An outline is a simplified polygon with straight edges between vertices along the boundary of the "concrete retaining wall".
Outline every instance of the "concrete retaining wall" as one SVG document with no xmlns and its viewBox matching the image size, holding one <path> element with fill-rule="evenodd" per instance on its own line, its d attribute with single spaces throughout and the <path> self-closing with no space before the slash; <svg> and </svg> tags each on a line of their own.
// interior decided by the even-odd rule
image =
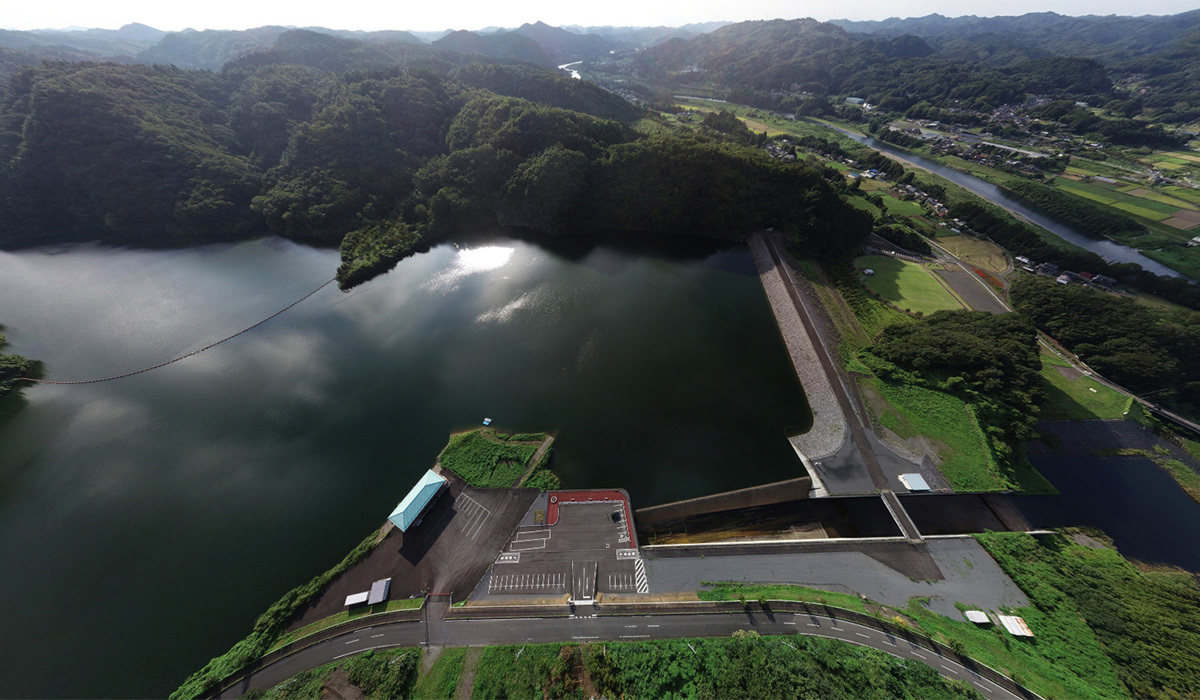
<svg viewBox="0 0 1200 700">
<path fill-rule="evenodd" d="M 692 516 L 748 507 L 761 506 L 808 498 L 811 487 L 811 480 L 808 476 L 696 498 L 635 510 L 634 516 L 638 526 L 642 527 Z"/>
</svg>

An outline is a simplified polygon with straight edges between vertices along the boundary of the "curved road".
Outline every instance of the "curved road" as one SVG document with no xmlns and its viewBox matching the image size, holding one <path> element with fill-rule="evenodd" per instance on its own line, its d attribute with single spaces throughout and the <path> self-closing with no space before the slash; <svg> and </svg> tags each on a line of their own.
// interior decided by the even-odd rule
<svg viewBox="0 0 1200 700">
<path fill-rule="evenodd" d="M 926 648 L 872 628 L 826 617 L 794 613 L 758 614 L 701 613 L 693 614 L 549 618 L 438 620 L 386 623 L 374 627 L 350 631 L 301 650 L 257 671 L 222 693 L 220 698 L 236 698 L 251 690 L 269 688 L 298 673 L 371 649 L 425 645 L 442 646 L 451 647 L 559 642 L 638 641 L 657 639 L 730 636 L 735 630 L 754 630 L 764 635 L 801 634 L 831 638 L 880 650 L 897 657 L 927 664 L 944 677 L 968 682 L 988 700 L 1015 700 L 1019 697 L 948 658 Z"/>
</svg>

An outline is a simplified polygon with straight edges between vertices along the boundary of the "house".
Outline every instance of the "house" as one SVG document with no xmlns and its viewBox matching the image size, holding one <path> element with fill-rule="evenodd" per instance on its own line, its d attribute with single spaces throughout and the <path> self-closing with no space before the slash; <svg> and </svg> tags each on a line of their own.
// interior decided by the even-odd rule
<svg viewBox="0 0 1200 700">
<path fill-rule="evenodd" d="M 861 105 L 865 102 L 864 98 L 852 97 L 845 98 L 845 103 L 855 105 Z"/>
<path fill-rule="evenodd" d="M 1055 279 L 1058 284 L 1065 285 L 1069 284 L 1070 280 L 1067 274 L 1064 273 Z"/>
<path fill-rule="evenodd" d="M 1078 276 L 1084 281 L 1090 282 L 1095 276 L 1094 274 L 1086 271 L 1081 271 Z"/>
<path fill-rule="evenodd" d="M 1028 258 L 1024 256 L 1016 256 L 1015 259 L 1016 261 L 1025 265 L 1031 265 L 1032 261 Z"/>
<path fill-rule="evenodd" d="M 1200 246 L 1200 236 L 1195 236 L 1187 242 L 1188 247 Z"/>
<path fill-rule="evenodd" d="M 1117 280 L 1109 276 L 1102 274 L 1097 274 L 1091 279 L 1092 284 L 1104 287 L 1111 287 L 1116 284 Z"/>
<path fill-rule="evenodd" d="M 1043 262 L 1036 267 L 1037 272 L 1040 274 L 1050 276 L 1057 276 L 1059 272 L 1059 268 L 1056 263 L 1048 262 Z"/>
</svg>

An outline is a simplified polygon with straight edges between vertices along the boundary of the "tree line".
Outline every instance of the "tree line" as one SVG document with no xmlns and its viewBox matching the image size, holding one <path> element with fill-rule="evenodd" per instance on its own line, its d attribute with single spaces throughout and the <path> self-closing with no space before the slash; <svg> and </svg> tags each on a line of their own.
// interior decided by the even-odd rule
<svg viewBox="0 0 1200 700">
<path fill-rule="evenodd" d="M 297 240 L 342 247 L 341 285 L 359 283 L 439 237 L 460 229 L 501 223 L 567 236 L 604 230 L 730 237 L 771 226 L 787 231 L 805 250 L 835 254 L 855 247 L 870 230 L 871 221 L 840 200 L 833 177 L 821 168 L 772 160 L 741 135 L 710 129 L 701 134 L 669 133 L 650 136 L 630 127 L 641 113 L 624 100 L 596 86 L 526 65 L 493 63 L 400 65 L 360 68 L 353 57 L 330 55 L 332 37 L 298 35 L 270 51 L 230 63 L 220 72 L 109 64 L 49 63 L 17 73 L 0 102 L 0 244 L 12 246 L 90 239 L 142 244 L 245 237 L 269 232 Z"/>
</svg>

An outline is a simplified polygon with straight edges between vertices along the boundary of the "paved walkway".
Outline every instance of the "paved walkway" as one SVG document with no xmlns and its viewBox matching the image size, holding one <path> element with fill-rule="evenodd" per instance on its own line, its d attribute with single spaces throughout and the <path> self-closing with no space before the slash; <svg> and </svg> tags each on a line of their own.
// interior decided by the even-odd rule
<svg viewBox="0 0 1200 700">
<path fill-rule="evenodd" d="M 972 537 L 928 539 L 924 545 L 943 576 L 940 580 L 917 580 L 860 551 L 823 551 L 717 556 L 710 551 L 705 557 L 648 558 L 646 566 L 651 588 L 657 594 L 701 590 L 703 582 L 787 583 L 820 589 L 866 596 L 875 601 L 899 608 L 906 607 L 910 597 L 928 597 L 930 610 L 954 619 L 963 619 L 955 604 L 962 603 L 986 610 L 1029 605 L 1029 600 Z"/>
</svg>

